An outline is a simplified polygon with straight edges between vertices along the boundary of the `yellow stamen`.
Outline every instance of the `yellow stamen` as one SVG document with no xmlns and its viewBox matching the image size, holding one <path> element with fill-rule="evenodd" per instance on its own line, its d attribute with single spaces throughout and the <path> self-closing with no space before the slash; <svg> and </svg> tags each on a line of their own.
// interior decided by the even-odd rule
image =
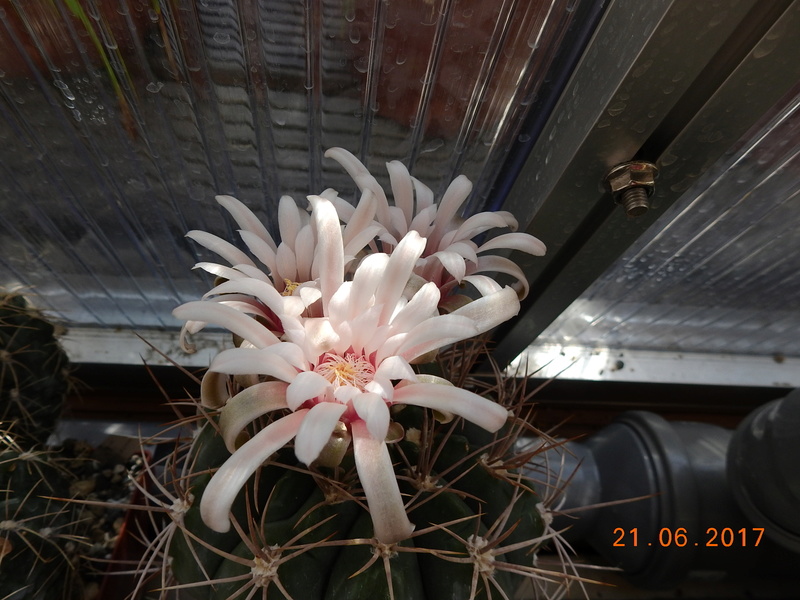
<svg viewBox="0 0 800 600">
<path fill-rule="evenodd" d="M 375 372 L 374 366 L 362 356 L 351 353 L 347 354 L 343 357 L 330 353 L 326 353 L 322 361 L 313 369 L 325 378 L 337 388 L 343 385 L 353 386 L 363 391 L 365 386 L 373 379 Z"/>
<path fill-rule="evenodd" d="M 285 288 L 282 293 L 283 296 L 291 296 L 296 288 L 300 285 L 298 282 L 295 282 L 287 278 L 282 279 L 284 280 Z"/>
</svg>

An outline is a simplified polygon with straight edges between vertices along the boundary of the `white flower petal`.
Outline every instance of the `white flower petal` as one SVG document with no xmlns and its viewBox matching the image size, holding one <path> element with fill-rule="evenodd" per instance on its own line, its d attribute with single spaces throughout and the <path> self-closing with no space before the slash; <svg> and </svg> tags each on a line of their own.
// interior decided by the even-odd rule
<svg viewBox="0 0 800 600">
<path fill-rule="evenodd" d="M 430 236 L 429 242 L 433 248 L 438 248 L 442 237 L 448 230 L 453 228 L 451 225 L 454 218 L 464 202 L 472 191 L 472 183 L 465 175 L 460 175 L 451 182 L 444 194 L 440 202 L 435 221 L 434 228 Z"/>
<path fill-rule="evenodd" d="M 516 278 L 522 290 L 518 290 L 518 295 L 522 300 L 526 297 L 529 291 L 529 285 L 524 273 L 518 265 L 509 259 L 501 256 L 493 255 L 480 256 L 474 270 L 470 273 L 480 273 L 484 272 L 497 273 L 504 273 Z"/>
<path fill-rule="evenodd" d="M 279 354 L 274 352 L 269 352 L 270 348 L 262 349 L 254 349 L 234 348 L 220 352 L 212 361 L 209 367 L 211 371 L 236 375 L 244 375 L 257 374 L 270 376 L 289 383 L 297 376 L 298 370 Z"/>
<path fill-rule="evenodd" d="M 359 478 L 365 493 L 374 528 L 375 537 L 384 544 L 393 544 L 408 538 L 414 530 L 414 526 L 408 519 L 387 447 L 383 439 L 376 439 L 371 436 L 365 423 L 358 421 L 353 421 L 352 428 L 354 455 Z"/>
<path fill-rule="evenodd" d="M 451 315 L 466 317 L 472 321 L 479 333 L 483 333 L 506 321 L 519 313 L 520 305 L 516 291 L 512 288 L 507 286 L 501 290 L 475 300 L 452 312 Z"/>
<path fill-rule="evenodd" d="M 401 210 L 404 217 L 404 231 L 407 231 L 410 224 L 413 218 L 413 183 L 410 175 L 405 165 L 398 161 L 390 161 L 386 166 L 390 179 L 395 206 Z"/>
<path fill-rule="evenodd" d="M 409 229 L 419 232 L 422 237 L 427 238 L 432 230 L 432 223 L 434 222 L 438 208 L 436 205 L 431 205 L 419 211 L 410 224 Z"/>
<path fill-rule="evenodd" d="M 461 281 L 466 273 L 466 266 L 464 258 L 455 252 L 447 251 L 438 251 L 431 256 L 431 258 L 436 258 L 442 265 L 453 277 L 457 282 Z"/>
<path fill-rule="evenodd" d="M 254 256 L 267 267 L 269 273 L 277 278 L 277 264 L 276 253 L 277 249 L 274 249 L 262 239 L 252 232 L 245 230 L 240 230 L 239 233 L 242 239 Z"/>
<path fill-rule="evenodd" d="M 343 240 L 346 247 L 350 245 L 355 237 L 357 236 L 364 230 L 372 225 L 375 217 L 377 203 L 373 192 L 366 188 L 362 193 L 361 197 L 356 207 L 349 214 L 347 220 L 344 219 L 339 204 L 335 205 L 342 221 L 347 223 L 343 233 Z M 351 206 L 348 202 L 347 206 Z"/>
<path fill-rule="evenodd" d="M 227 210 L 242 229 L 251 232 L 257 236 L 271 248 L 274 253 L 277 247 L 272 237 L 258 217 L 245 205 L 240 201 L 232 196 L 224 195 L 219 195 L 215 197 L 217 202 Z"/>
<path fill-rule="evenodd" d="M 414 187 L 416 199 L 416 211 L 418 215 L 424 210 L 434 205 L 434 195 L 431 189 L 426 185 L 412 176 L 412 180 Z"/>
<path fill-rule="evenodd" d="M 387 434 L 390 420 L 389 410 L 386 403 L 379 394 L 367 392 L 357 395 L 353 400 L 353 406 L 357 414 L 366 424 L 371 437 L 378 440 L 384 440 Z"/>
<path fill-rule="evenodd" d="M 433 317 L 422 322 L 409 331 L 395 353 L 409 362 L 422 355 L 452 343 L 477 335 L 479 332 L 472 320 L 466 317 L 450 314 Z M 379 361 L 384 358 L 380 348 L 378 356 Z"/>
<path fill-rule="evenodd" d="M 334 428 L 348 406 L 334 402 L 322 402 L 312 407 L 307 414 L 297 433 L 295 440 L 295 454 L 300 462 L 309 465 L 314 461 L 327 443 Z"/>
<path fill-rule="evenodd" d="M 488 295 L 500 291 L 502 288 L 493 278 L 482 275 L 466 275 L 463 281 L 469 283 L 475 287 L 482 296 Z"/>
<path fill-rule="evenodd" d="M 461 240 L 470 239 L 490 229 L 508 227 L 507 212 L 481 212 L 468 218 L 454 231 L 443 238 L 443 242 L 450 243 Z"/>
<path fill-rule="evenodd" d="M 314 269 L 318 272 L 313 274 L 319 277 L 319 286 L 322 293 L 322 303 L 323 313 L 327 310 L 329 300 L 334 293 L 342 283 L 344 278 L 344 254 L 342 234 L 339 218 L 333 204 L 329 201 L 317 196 L 309 196 L 313 209 L 312 215 L 317 238 L 317 243 L 314 260 Z"/>
<path fill-rule="evenodd" d="M 438 314 L 437 308 L 441 295 L 436 284 L 432 282 L 429 282 L 424 284 L 398 312 L 392 317 L 390 330 L 392 334 L 396 333 L 409 331 L 415 326 L 421 322 Z"/>
<path fill-rule="evenodd" d="M 257 347 L 266 347 L 280 341 L 272 332 L 252 318 L 235 309 L 216 302 L 202 301 L 191 301 L 174 309 L 173 314 L 177 319 L 197 321 L 208 323 L 213 323 L 222 327 L 250 342 Z"/>
<path fill-rule="evenodd" d="M 258 299 L 271 310 L 280 318 L 287 310 L 288 306 L 286 300 L 274 287 L 271 283 L 248 277 L 247 278 L 231 280 L 224 282 L 208 291 L 202 298 L 207 298 L 214 295 L 237 294 L 244 294 L 252 296 Z"/>
<path fill-rule="evenodd" d="M 290 441 L 295 435 L 308 410 L 301 410 L 286 416 L 272 423 L 258 433 L 234 453 L 219 469 L 213 476 L 205 489 L 200 505 L 200 513 L 205 524 L 214 531 L 224 533 L 230 529 L 229 514 L 233 503 L 247 479 L 274 453 Z"/>
<path fill-rule="evenodd" d="M 242 278 L 246 276 L 243 273 L 231 267 L 208 262 L 199 262 L 193 266 L 193 269 L 201 269 L 217 277 L 223 278 L 229 280 Z"/>
<path fill-rule="evenodd" d="M 535 237 L 529 234 L 523 233 L 507 233 L 495 237 L 483 244 L 477 249 L 478 253 L 493 249 L 516 250 L 536 256 L 544 256 L 546 252 L 546 248 L 545 244 Z"/>
<path fill-rule="evenodd" d="M 276 258 L 277 271 L 276 275 L 282 279 L 287 279 L 290 281 L 296 281 L 298 277 L 297 274 L 297 263 L 294 251 L 293 251 L 289 245 L 285 243 L 281 243 L 278 247 Z"/>
<path fill-rule="evenodd" d="M 390 356 L 381 362 L 378 366 L 375 373 L 375 378 L 384 378 L 390 380 L 416 380 L 417 376 L 407 361 L 398 356 Z"/>
<path fill-rule="evenodd" d="M 287 384 L 283 382 L 269 381 L 250 386 L 228 400 L 220 412 L 219 427 L 227 448 L 232 453 L 236 450 L 235 445 L 236 438 L 247 425 L 257 418 L 270 412 L 287 408 L 286 397 Z"/>
<path fill-rule="evenodd" d="M 382 284 L 378 287 L 375 296 L 375 305 L 382 305 L 381 322 L 386 323 L 394 311 L 397 303 L 400 299 L 417 260 L 425 249 L 425 241 L 417 232 L 411 231 L 402 239 L 391 255 L 384 271 Z"/>
<path fill-rule="evenodd" d="M 194 230 L 187 233 L 186 236 L 208 249 L 214 252 L 226 260 L 232 265 L 239 264 L 250 264 L 255 266 L 251 259 L 243 252 L 225 240 L 207 232 Z"/>
<path fill-rule="evenodd" d="M 385 225 L 389 222 L 388 208 L 389 206 L 384 190 L 363 164 L 352 154 L 348 151 L 338 147 L 334 147 L 326 151 L 324 155 L 327 158 L 331 158 L 340 164 L 348 173 L 362 192 L 367 188 L 374 194 L 376 201 L 376 210 L 379 221 Z"/>
<path fill-rule="evenodd" d="M 293 243 L 295 253 L 297 277 L 294 281 L 300 283 L 307 282 L 312 280 L 312 267 L 313 263 L 315 246 L 313 231 L 310 224 L 302 226 Z"/>
<path fill-rule="evenodd" d="M 299 214 L 299 208 L 291 196 L 283 195 L 279 200 L 278 212 L 279 228 L 282 242 L 294 246 L 294 242 L 302 226 L 302 221 Z"/>
<path fill-rule="evenodd" d="M 323 394 L 332 386 L 330 382 L 321 375 L 313 371 L 307 371 L 297 374 L 287 389 L 286 394 L 287 404 L 291 410 L 296 410 L 306 401 L 317 397 Z"/>
<path fill-rule="evenodd" d="M 395 388 L 393 404 L 409 404 L 455 414 L 491 432 L 499 430 L 505 423 L 508 417 L 508 411 L 503 406 L 474 393 L 455 386 L 435 383 L 415 383 Z"/>
</svg>

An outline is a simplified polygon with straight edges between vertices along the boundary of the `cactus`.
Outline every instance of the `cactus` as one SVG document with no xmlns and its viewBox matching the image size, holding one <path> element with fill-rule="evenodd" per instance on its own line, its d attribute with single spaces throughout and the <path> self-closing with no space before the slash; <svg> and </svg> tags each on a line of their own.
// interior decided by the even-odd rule
<svg viewBox="0 0 800 600">
<path fill-rule="evenodd" d="M 570 575 L 536 568 L 536 554 L 554 537 L 545 520 L 542 501 L 515 468 L 528 460 L 530 455 L 516 452 L 512 443 L 522 434 L 535 431 L 526 418 L 531 405 L 517 395 L 497 394 L 498 384 L 482 392 L 508 404 L 513 415 L 504 429 L 491 436 L 459 419 L 414 406 L 392 411 L 394 441 L 388 444 L 408 513 L 417 528 L 407 540 L 387 545 L 375 540 L 373 526 L 357 476 L 351 447 L 336 467 L 299 463 L 290 444 L 273 455 L 249 480 L 231 509 L 232 529 L 222 534 L 204 524 L 199 505 L 210 478 L 230 455 L 220 431 L 218 417 L 197 404 L 201 416 L 185 420 L 195 433 L 155 468 L 148 469 L 160 494 L 150 491 L 151 509 L 168 515 L 167 526 L 159 534 L 142 566 L 163 560 L 162 590 L 180 589 L 180 597 L 210 600 L 233 598 L 348 599 L 432 599 L 511 598 L 526 579 L 546 578 L 568 584 Z M 458 354 L 479 354 L 462 344 L 440 356 L 439 366 Z M 271 422 L 269 418 L 251 426 L 247 435 L 253 435 Z M 233 379 L 226 382 L 234 395 L 242 386 Z"/>
<path fill-rule="evenodd" d="M 14 430 L 17 438 L 24 437 L 23 446 L 43 446 L 52 432 L 62 411 L 69 385 L 67 356 L 54 336 L 54 326 L 35 310 L 29 307 L 23 295 L 0 294 L 0 421 L 14 424 Z"/>
<path fill-rule="evenodd" d="M 22 296 L 5 294 L 0 299 L 0 351 L 2 358 L 0 409 L 0 580 L 0 598 L 15 600 L 58 600 L 77 597 L 77 588 L 73 583 L 74 564 L 78 559 L 79 538 L 77 532 L 82 521 L 81 508 L 55 499 L 67 497 L 72 478 L 57 453 L 44 447 L 62 411 L 69 386 L 67 357 L 54 336 L 54 326 L 28 305 Z"/>
<path fill-rule="evenodd" d="M 463 221 L 455 215 L 472 188 L 465 176 L 454 180 L 437 206 L 430 191 L 397 162 L 388 163 L 396 206 L 389 206 L 385 192 L 354 156 L 338 148 L 325 153 L 345 167 L 363 193 L 355 208 L 331 190 L 310 198 L 310 216 L 285 196 L 279 206 L 280 245 L 244 204 L 229 196 L 216 197 L 241 228 L 242 242 L 267 269 L 262 271 L 248 254 L 208 232 L 191 231 L 186 236 L 227 260 L 231 266 L 202 262 L 196 265 L 216 277 L 215 286 L 202 299 L 179 306 L 172 314 L 185 322 L 180 344 L 209 324 L 231 331 L 235 347 L 220 351 L 201 381 L 197 433 L 165 462 L 147 468 L 151 475 L 165 474 L 153 482 L 149 509 L 167 516 L 167 526 L 158 531 L 141 566 L 144 580 L 159 560 L 163 565 L 160 587 L 205 600 L 280 597 L 292 599 L 511 599 L 520 583 L 552 579 L 568 584 L 574 575 L 543 570 L 536 562 L 539 549 L 558 535 L 551 528 L 548 510 L 518 469 L 529 456 L 513 450 L 520 433 L 530 431 L 527 396 L 507 392 L 515 383 L 495 369 L 488 385 L 469 376 L 477 361 L 488 358 L 479 337 L 515 315 L 529 286 L 519 268 L 504 257 L 481 254 L 507 248 L 541 256 L 545 246 L 531 235 L 511 231 L 480 245 L 471 239 L 494 227 L 517 227 L 510 213 L 481 213 Z M 483 272 L 502 272 L 516 282 L 504 287 Z M 472 296 L 460 293 L 469 284 L 474 288 Z"/>
</svg>

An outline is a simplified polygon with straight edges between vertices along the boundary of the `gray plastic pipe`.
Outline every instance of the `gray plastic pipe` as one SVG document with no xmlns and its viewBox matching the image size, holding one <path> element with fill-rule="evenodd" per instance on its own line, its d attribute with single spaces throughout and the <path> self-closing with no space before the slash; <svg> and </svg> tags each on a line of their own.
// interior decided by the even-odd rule
<svg viewBox="0 0 800 600">
<path fill-rule="evenodd" d="M 537 455 L 529 464 L 528 475 L 538 482 L 540 494 L 548 498 L 561 487 L 565 488 L 556 505 L 565 515 L 555 516 L 554 528 L 570 528 L 563 534 L 567 540 L 586 542 L 612 565 L 620 567 L 631 582 L 640 587 L 656 589 L 674 587 L 687 578 L 725 578 L 729 573 L 759 575 L 797 573 L 800 561 L 800 392 L 795 392 L 783 399 L 766 404 L 749 415 L 735 432 L 717 426 L 693 422 L 669 422 L 652 412 L 630 411 L 582 443 L 570 442 Z M 643 497 L 647 498 L 588 510 L 581 507 Z"/>
</svg>

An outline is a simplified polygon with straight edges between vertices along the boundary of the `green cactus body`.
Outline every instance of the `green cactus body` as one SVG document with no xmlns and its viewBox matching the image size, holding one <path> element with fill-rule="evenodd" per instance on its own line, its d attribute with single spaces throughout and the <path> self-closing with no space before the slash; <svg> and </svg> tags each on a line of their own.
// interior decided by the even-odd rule
<svg viewBox="0 0 800 600">
<path fill-rule="evenodd" d="M 0 295 L 0 419 L 7 429 L 13 422 L 17 440 L 25 447 L 44 444 L 51 433 L 62 411 L 69 384 L 67 376 L 68 364 L 67 356 L 54 336 L 54 326 L 28 306 L 24 298 L 18 295 Z"/>
<path fill-rule="evenodd" d="M 5 295 L 0 298 L 0 488 L 0 598 L 7 600 L 63 600 L 77 597 L 78 591 L 72 580 L 79 541 L 75 533 L 79 527 L 82 508 L 56 499 L 69 497 L 70 477 L 56 454 L 43 448 L 62 410 L 69 385 L 67 374 L 67 357 L 54 336 L 54 328 L 20 296 Z"/>
<path fill-rule="evenodd" d="M 69 483 L 63 471 L 47 455 L 8 449 L 0 453 L 0 574 L 0 598 L 19 600 L 61 600 L 76 597 L 72 584 L 73 564 L 80 543 L 73 534 L 80 518 L 75 507 L 55 499 L 67 496 Z"/>
<path fill-rule="evenodd" d="M 212 423 L 206 424 L 193 443 L 191 492 L 192 506 L 183 515 L 170 548 L 172 571 L 179 584 L 196 599 L 211 600 L 240 597 L 292 598 L 296 600 L 400 600 L 465 600 L 469 598 L 511 597 L 522 579 L 508 572 L 533 567 L 533 554 L 544 531 L 537 509 L 538 497 L 513 474 L 487 465 L 484 453 L 463 436 L 431 432 L 427 442 L 404 441 L 391 445 L 397 474 L 416 533 L 411 538 L 387 547 L 373 539 L 372 521 L 359 494 L 358 481 L 344 475 L 352 458 L 347 456 L 338 470 L 307 469 L 295 462 L 291 448 L 278 453 L 253 476 L 231 511 L 235 525 L 223 535 L 207 528 L 200 517 L 198 505 L 212 472 L 230 456 Z M 423 410 L 408 410 L 403 420 L 408 432 L 421 417 Z M 428 457 L 436 455 L 436 460 L 428 467 Z M 501 549 L 511 546 L 514 550 L 505 554 Z"/>
</svg>

